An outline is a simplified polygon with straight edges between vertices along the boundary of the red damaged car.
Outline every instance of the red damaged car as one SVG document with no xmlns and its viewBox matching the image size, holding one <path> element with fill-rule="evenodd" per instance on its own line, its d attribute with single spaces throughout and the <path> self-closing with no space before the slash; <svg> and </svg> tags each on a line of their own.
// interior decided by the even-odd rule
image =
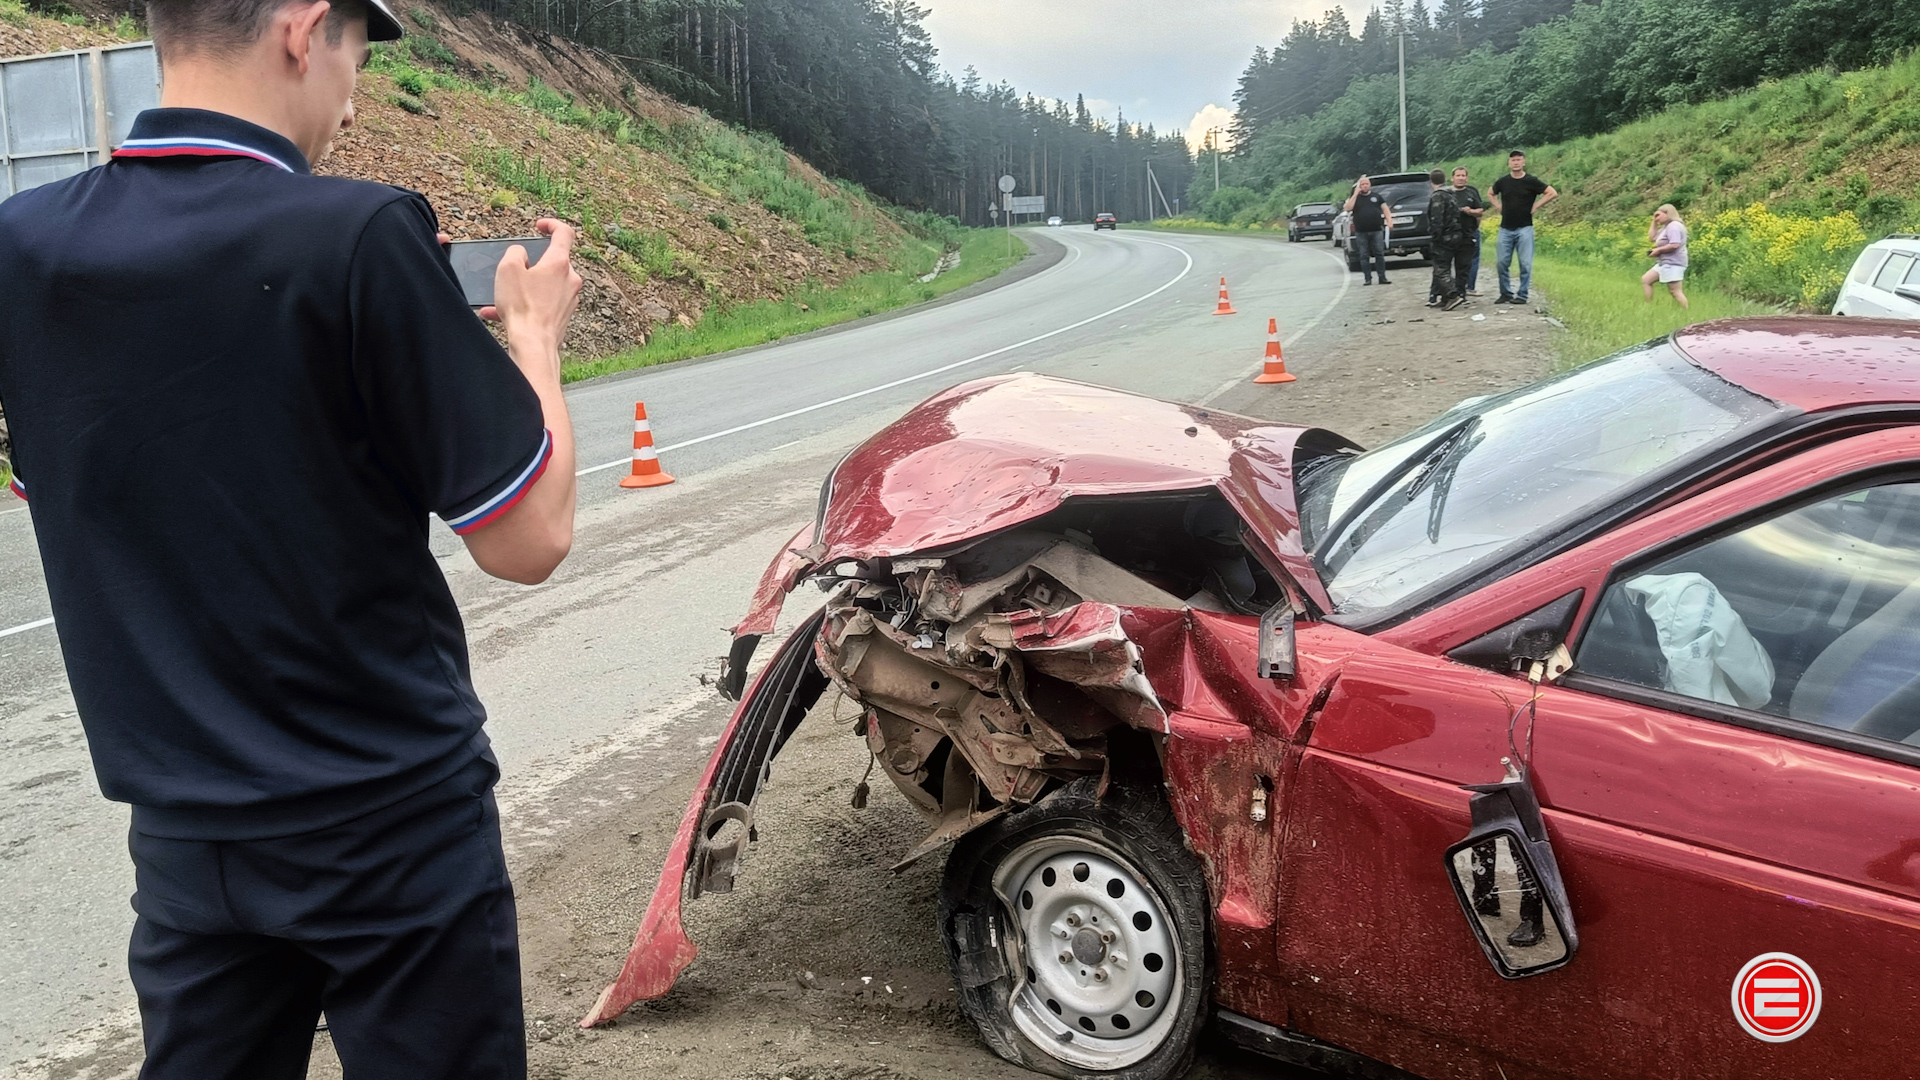
<svg viewBox="0 0 1920 1080">
<path fill-rule="evenodd" d="M 929 831 L 902 863 L 947 849 L 939 919 L 961 1005 L 997 1054 L 1053 1076 L 1155 1078 L 1180 1074 L 1202 1028 L 1280 1058 L 1374 1076 L 1789 1078 L 1912 1075 L 1920 1043 L 1920 569 L 1920 330 L 1914 324 L 1806 318 L 1708 323 L 1514 392 L 1465 402 L 1414 433 L 1366 453 L 1339 436 L 1035 376 L 989 378 L 940 393 L 851 453 L 826 481 L 817 519 L 778 556 L 737 635 L 726 686 L 740 701 L 685 819 L 625 968 L 586 1023 L 666 992 L 696 951 L 679 926 L 682 900 L 730 888 L 770 761 L 823 689 L 835 684 L 863 707 L 860 735 Z M 750 682 L 746 664 L 789 592 L 811 580 L 826 598 Z"/>
</svg>

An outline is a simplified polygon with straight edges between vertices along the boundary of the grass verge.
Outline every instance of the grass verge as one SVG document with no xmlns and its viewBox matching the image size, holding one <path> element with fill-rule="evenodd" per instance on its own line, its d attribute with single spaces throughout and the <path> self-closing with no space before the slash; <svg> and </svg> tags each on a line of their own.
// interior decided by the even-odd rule
<svg viewBox="0 0 1920 1080">
<path fill-rule="evenodd" d="M 1692 307 L 1681 310 L 1659 284 L 1652 301 L 1645 301 L 1637 276 L 1645 266 L 1598 266 L 1536 253 L 1533 275 L 1546 299 L 1548 311 L 1567 327 L 1556 339 L 1556 370 L 1573 367 L 1697 322 L 1719 318 L 1772 313 L 1775 309 L 1750 301 L 1713 286 L 1689 281 L 1685 289 Z"/>
<path fill-rule="evenodd" d="M 668 325 L 660 328 L 645 346 L 594 360 L 570 361 L 563 366 L 563 379 L 568 382 L 772 342 L 836 324 L 929 301 L 1002 272 L 1026 256 L 1030 249 L 1024 238 L 1009 257 L 1003 231 L 979 228 L 963 234 L 958 267 L 925 284 L 916 279 L 931 270 L 941 254 L 941 245 L 918 240 L 896 260 L 897 269 L 857 275 L 836 287 L 814 286 L 798 291 L 784 300 L 711 307 L 702 320 L 691 327 Z"/>
</svg>

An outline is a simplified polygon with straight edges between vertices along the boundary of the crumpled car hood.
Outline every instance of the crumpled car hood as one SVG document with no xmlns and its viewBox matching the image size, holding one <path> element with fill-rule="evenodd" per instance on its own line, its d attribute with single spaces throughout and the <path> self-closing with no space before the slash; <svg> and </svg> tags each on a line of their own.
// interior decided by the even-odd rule
<svg viewBox="0 0 1920 1080">
<path fill-rule="evenodd" d="M 1311 602 L 1326 611 L 1331 605 L 1301 542 L 1293 479 L 1299 452 L 1335 453 L 1355 445 L 1325 430 L 1263 421 L 1051 377 L 1011 374 L 965 383 L 931 398 L 854 450 L 832 476 L 805 560 L 815 568 L 846 560 L 937 552 L 1040 517 L 1070 498 L 1219 489 Z"/>
</svg>

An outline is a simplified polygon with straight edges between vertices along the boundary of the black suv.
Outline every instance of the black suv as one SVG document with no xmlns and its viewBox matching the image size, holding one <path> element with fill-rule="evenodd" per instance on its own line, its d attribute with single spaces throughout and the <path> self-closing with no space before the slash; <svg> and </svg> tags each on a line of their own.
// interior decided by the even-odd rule
<svg viewBox="0 0 1920 1080">
<path fill-rule="evenodd" d="M 1095 215 L 1093 222 L 1093 230 L 1107 229 L 1117 231 L 1117 217 L 1113 213 L 1103 212 Z"/>
<path fill-rule="evenodd" d="M 1333 203 L 1317 202 L 1297 205 L 1287 219 L 1288 242 L 1296 242 L 1316 236 L 1332 237 L 1334 233 L 1334 220 L 1339 211 Z"/>
<path fill-rule="evenodd" d="M 1393 257 L 1429 259 L 1431 236 L 1426 218 L 1427 205 L 1433 190 L 1426 172 L 1371 175 L 1372 190 L 1383 196 L 1391 210 L 1394 224 L 1389 234 L 1387 255 Z M 1343 211 L 1337 221 L 1333 236 L 1333 244 L 1344 249 L 1349 270 L 1355 272 L 1361 271 L 1358 254 L 1349 240 L 1351 233 L 1351 214 Z"/>
</svg>

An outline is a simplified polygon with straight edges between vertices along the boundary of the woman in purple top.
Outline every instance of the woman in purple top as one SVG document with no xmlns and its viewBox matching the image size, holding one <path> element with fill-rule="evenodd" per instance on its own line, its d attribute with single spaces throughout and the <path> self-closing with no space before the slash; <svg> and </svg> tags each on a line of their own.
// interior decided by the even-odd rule
<svg viewBox="0 0 1920 1080">
<path fill-rule="evenodd" d="M 1655 213 L 1649 231 L 1650 255 L 1656 264 L 1641 277 L 1645 300 L 1652 301 L 1656 281 L 1665 284 L 1677 304 L 1684 310 L 1690 306 L 1683 290 L 1683 281 L 1688 263 L 1687 229 L 1673 204 L 1662 204 Z"/>
</svg>

